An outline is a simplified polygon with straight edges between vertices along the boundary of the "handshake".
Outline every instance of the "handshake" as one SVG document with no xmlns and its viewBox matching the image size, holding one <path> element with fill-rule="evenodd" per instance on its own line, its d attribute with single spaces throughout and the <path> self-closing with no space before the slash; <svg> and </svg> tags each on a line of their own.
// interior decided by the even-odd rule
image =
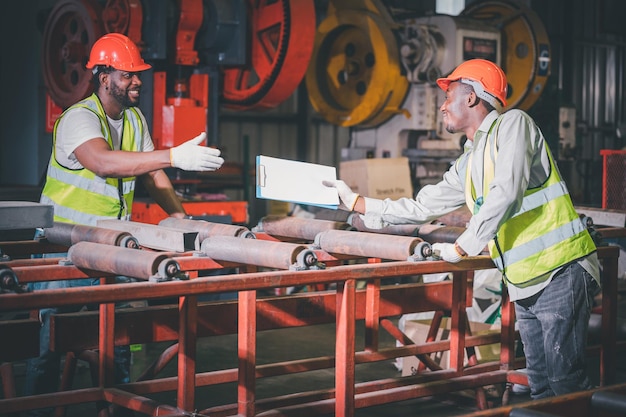
<svg viewBox="0 0 626 417">
<path fill-rule="evenodd" d="M 179 168 L 188 171 L 213 171 L 219 169 L 225 161 L 221 156 L 220 158 L 221 150 L 201 145 L 206 139 L 206 133 L 204 132 L 194 138 L 176 147 L 170 149 L 170 163 L 172 167 Z"/>
</svg>

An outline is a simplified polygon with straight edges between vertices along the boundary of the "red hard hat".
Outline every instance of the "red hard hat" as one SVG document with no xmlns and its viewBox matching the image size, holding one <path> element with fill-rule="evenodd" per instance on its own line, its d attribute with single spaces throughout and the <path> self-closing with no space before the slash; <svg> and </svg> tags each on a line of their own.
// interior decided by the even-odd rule
<svg viewBox="0 0 626 417">
<path fill-rule="evenodd" d="M 109 66 L 121 71 L 136 72 L 150 69 L 151 65 L 145 63 L 135 43 L 123 34 L 117 33 L 109 33 L 104 35 L 95 42 L 91 50 L 89 61 L 86 65 L 86 69 L 92 69 L 96 66 L 100 65 Z"/>
<path fill-rule="evenodd" d="M 445 91 L 447 91 L 449 84 L 454 81 L 460 81 L 474 86 L 477 94 L 480 98 L 484 99 L 492 104 L 493 97 L 499 100 L 501 106 L 506 106 L 507 86 L 507 81 L 506 76 L 501 68 L 493 62 L 483 59 L 472 59 L 461 63 L 448 77 L 436 79 L 438 86 Z M 489 96 L 480 96 L 484 92 L 488 93 Z"/>
</svg>

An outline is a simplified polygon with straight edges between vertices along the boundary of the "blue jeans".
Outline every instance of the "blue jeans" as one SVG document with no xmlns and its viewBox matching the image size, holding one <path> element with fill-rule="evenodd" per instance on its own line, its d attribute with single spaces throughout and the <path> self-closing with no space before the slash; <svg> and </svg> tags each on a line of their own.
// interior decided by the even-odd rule
<svg viewBox="0 0 626 417">
<path fill-rule="evenodd" d="M 38 311 L 41 324 L 39 356 L 28 360 L 26 366 L 26 377 L 24 391 L 24 395 L 33 395 L 56 392 L 59 387 L 61 353 L 50 351 L 50 318 L 52 314 L 75 312 L 81 310 L 83 306 L 66 306 L 55 308 L 45 308 Z M 129 346 L 116 346 L 114 351 L 115 383 L 130 383 L 130 364 L 131 358 Z M 98 285 L 99 279 L 90 279 L 52 281 L 32 283 L 29 287 L 32 291 L 51 289 L 60 289 L 85 286 Z M 53 408 L 32 410 L 28 416 L 52 416 Z M 66 253 L 44 254 L 43 257 L 65 257 Z M 116 282 L 129 282 L 128 277 L 116 277 Z M 92 309 L 93 305 L 87 308 Z"/>
<path fill-rule="evenodd" d="M 578 263 L 574 262 L 565 267 L 554 276 L 550 284 L 541 292 L 533 297 L 515 302 L 516 316 L 523 345 L 532 400 L 589 389 L 592 385 L 587 375 L 585 353 L 589 320 L 594 296 L 600 291 L 597 283 Z"/>
</svg>

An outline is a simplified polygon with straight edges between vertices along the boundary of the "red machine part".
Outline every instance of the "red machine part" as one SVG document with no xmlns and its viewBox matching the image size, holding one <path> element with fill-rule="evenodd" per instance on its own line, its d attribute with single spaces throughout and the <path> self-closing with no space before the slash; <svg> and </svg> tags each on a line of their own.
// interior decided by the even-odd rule
<svg viewBox="0 0 626 417">
<path fill-rule="evenodd" d="M 196 136 L 207 129 L 208 95 L 208 88 L 209 82 L 207 74 L 192 74 L 188 80 L 176 80 L 175 95 L 168 98 L 167 93 L 166 72 L 155 72 L 154 76 L 153 107 L 153 140 L 156 149 L 167 149 L 178 145 Z"/>
<path fill-rule="evenodd" d="M 233 224 L 245 224 L 249 222 L 248 213 L 248 205 L 247 201 L 184 201 L 182 203 L 186 213 L 195 217 L 210 216 L 230 216 Z M 139 201 L 134 200 L 131 220 L 137 222 L 153 224 L 157 224 L 168 217 L 167 213 L 156 203 Z"/>
<path fill-rule="evenodd" d="M 48 92 L 53 101 L 64 109 L 92 93 L 91 72 L 85 69 L 91 47 L 96 40 L 105 33 L 100 18 L 103 8 L 94 0 L 60 0 L 55 4 L 45 24 L 43 37 L 44 41 L 42 61 L 44 81 Z"/>
<path fill-rule="evenodd" d="M 107 33 L 115 32 L 125 34 L 141 49 L 143 44 L 141 34 L 143 18 L 143 8 L 140 0 L 108 0 L 102 13 L 102 17 L 104 28 Z"/>
<path fill-rule="evenodd" d="M 275 107 L 289 97 L 300 83 L 306 72 L 312 52 L 316 26 L 314 0 L 248 0 L 249 22 L 250 61 L 247 67 L 227 69 L 223 71 L 223 80 L 222 103 L 228 108 L 242 110 L 261 110 Z"/>
<path fill-rule="evenodd" d="M 180 8 L 180 12 L 176 37 L 176 50 L 175 63 L 181 65 L 197 65 L 199 61 L 198 54 L 194 47 L 195 39 L 198 31 L 202 23 L 203 15 L 203 9 L 202 0 L 178 0 L 178 4 Z"/>
</svg>

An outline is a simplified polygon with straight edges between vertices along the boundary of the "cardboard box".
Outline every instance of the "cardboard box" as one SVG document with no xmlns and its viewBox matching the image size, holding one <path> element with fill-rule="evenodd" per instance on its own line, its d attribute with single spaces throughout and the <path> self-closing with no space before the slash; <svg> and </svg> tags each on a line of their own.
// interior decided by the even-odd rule
<svg viewBox="0 0 626 417">
<path fill-rule="evenodd" d="M 407 320 L 405 326 L 404 333 L 416 343 L 421 344 L 425 343 L 429 328 L 432 320 Z M 500 354 L 500 346 L 498 343 L 489 345 L 475 346 L 476 355 L 479 362 L 485 362 L 499 360 Z M 470 321 L 470 328 L 473 335 L 489 334 L 494 332 L 499 333 L 500 329 L 498 325 Z M 420 362 L 415 356 L 402 357 L 402 376 L 415 375 Z M 431 358 L 444 369 L 449 368 L 449 351 L 431 353 Z M 437 336 L 437 341 L 448 339 L 450 331 L 450 318 L 443 318 Z M 467 353 L 463 364 L 467 365 Z"/>
<path fill-rule="evenodd" d="M 404 157 L 399 158 L 376 158 L 347 161 L 340 162 L 339 173 L 339 178 L 345 182 L 355 192 L 363 196 L 381 199 L 389 198 L 394 199 L 405 197 L 414 198 L 410 172 L 409 167 L 408 158 Z"/>
</svg>

